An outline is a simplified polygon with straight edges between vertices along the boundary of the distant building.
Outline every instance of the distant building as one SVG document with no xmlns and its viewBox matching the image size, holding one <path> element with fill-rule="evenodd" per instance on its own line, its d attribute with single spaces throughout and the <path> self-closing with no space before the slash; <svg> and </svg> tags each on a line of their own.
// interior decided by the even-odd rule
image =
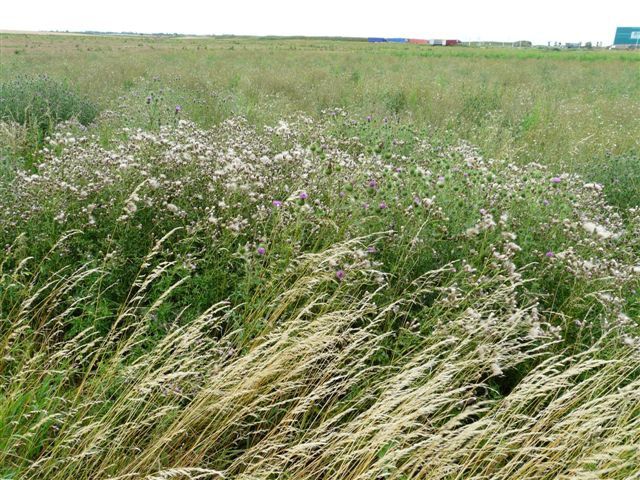
<svg viewBox="0 0 640 480">
<path fill-rule="evenodd" d="M 617 27 L 617 28 L 613 44 L 614 47 L 619 48 L 636 48 L 640 47 L 640 27 Z"/>
<path fill-rule="evenodd" d="M 532 47 L 532 42 L 530 41 L 525 40 L 521 40 L 519 41 L 513 42 L 512 46 L 515 47 Z"/>
</svg>

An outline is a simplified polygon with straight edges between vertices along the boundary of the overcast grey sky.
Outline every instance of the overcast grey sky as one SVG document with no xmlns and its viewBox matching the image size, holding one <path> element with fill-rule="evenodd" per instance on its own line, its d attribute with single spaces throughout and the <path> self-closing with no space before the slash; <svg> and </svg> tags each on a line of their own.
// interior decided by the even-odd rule
<svg viewBox="0 0 640 480">
<path fill-rule="evenodd" d="M 462 0 L 370 0 L 366 1 L 328 0 L 311 2 L 299 0 L 175 0 L 171 1 L 101 0 L 3 0 L 0 9 L 0 29 L 8 30 L 133 31 L 143 33 L 157 32 L 202 34 L 344 36 L 389 36 L 427 38 L 457 38 L 463 40 L 530 40 L 540 44 L 549 41 L 571 42 L 602 41 L 605 45 L 612 42 L 616 26 L 640 26 L 640 0 L 612 0 L 597 2 L 588 0 L 486 1 Z"/>
</svg>

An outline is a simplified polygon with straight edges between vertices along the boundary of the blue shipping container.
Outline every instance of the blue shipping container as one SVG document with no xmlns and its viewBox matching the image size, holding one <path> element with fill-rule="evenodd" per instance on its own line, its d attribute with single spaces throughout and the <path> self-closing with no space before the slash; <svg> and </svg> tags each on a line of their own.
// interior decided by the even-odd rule
<svg viewBox="0 0 640 480">
<path fill-rule="evenodd" d="M 409 39 L 405 38 L 387 38 L 386 40 L 387 42 L 398 43 L 407 43 Z"/>
<path fill-rule="evenodd" d="M 617 27 L 616 33 L 614 41 L 614 45 L 640 45 L 640 27 Z"/>
<path fill-rule="evenodd" d="M 369 37 L 368 40 L 368 42 L 373 43 L 381 43 L 386 42 L 386 40 L 385 38 L 377 37 Z"/>
</svg>

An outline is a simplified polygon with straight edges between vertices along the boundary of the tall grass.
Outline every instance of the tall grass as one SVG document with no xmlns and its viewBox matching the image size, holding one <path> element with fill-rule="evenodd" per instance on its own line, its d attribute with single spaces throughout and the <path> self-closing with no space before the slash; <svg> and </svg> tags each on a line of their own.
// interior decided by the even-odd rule
<svg viewBox="0 0 640 480">
<path fill-rule="evenodd" d="M 0 121 L 0 477 L 12 479 L 443 479 L 640 479 L 640 209 L 637 196 L 637 58 L 626 54 L 453 49 L 434 50 L 314 40 L 73 38 L 3 36 L 3 80 L 43 68 L 57 80 L 73 76 L 73 87 L 100 105 L 102 113 L 85 126 L 75 118 L 50 123 L 29 163 L 23 161 L 29 126 Z M 5 50 L 25 47 L 5 62 Z"/>
<path fill-rule="evenodd" d="M 60 330 L 66 316 L 94 310 L 102 289 L 109 289 L 99 268 L 87 267 L 46 280 L 46 287 L 35 290 L 31 276 L 11 285 L 24 299 L 2 322 L 3 428 L 2 464 L 7 478 L 78 479 L 121 478 L 470 478 L 630 478 L 638 474 L 640 355 L 604 337 L 590 348 L 577 354 L 555 353 L 554 338 L 539 330 L 530 305 L 522 303 L 517 292 L 521 285 L 505 283 L 497 277 L 484 279 L 482 297 L 466 291 L 459 302 L 447 302 L 447 287 L 461 284 L 465 275 L 449 265 L 416 278 L 391 304 L 377 301 L 373 271 L 362 271 L 359 281 L 337 284 L 328 264 L 362 246 L 360 238 L 296 260 L 289 273 L 262 289 L 262 302 L 244 309 L 244 322 L 261 321 L 263 326 L 257 337 L 244 342 L 240 331 L 226 328 L 234 309 L 217 303 L 188 324 L 175 327 L 160 341 L 143 350 L 154 313 L 177 286 L 172 284 L 153 305 L 142 305 L 145 285 L 160 278 L 167 265 L 159 263 L 135 281 L 130 299 L 119 307 L 112 329 L 103 336 L 91 328 L 67 339 Z M 381 327 L 392 319 L 401 319 L 400 336 L 406 331 L 416 338 L 411 348 L 396 352 L 389 363 L 376 360 L 391 333 Z M 62 308 L 60 302 L 79 284 L 89 284 L 89 294 Z M 519 368 L 524 372 L 517 385 L 500 385 L 500 378 Z M 417 332 L 410 319 L 418 315 L 429 333 Z M 18 277 L 29 262 L 24 262 L 6 275 Z"/>
<path fill-rule="evenodd" d="M 440 49 L 410 45 L 370 45 L 366 43 L 312 40 L 211 39 L 139 39 L 125 38 L 3 35 L 3 54 L 18 46 L 26 49 L 24 55 L 3 55 L 5 67 L 0 76 L 6 79 L 20 73 L 46 73 L 55 78 L 72 78 L 80 91 L 109 109 L 122 104 L 126 95 L 130 105 L 143 105 L 146 97 L 161 86 L 168 106 L 182 105 L 189 118 L 206 127 L 239 114 L 258 124 L 271 124 L 299 110 L 315 116 L 325 108 L 343 107 L 354 114 L 379 118 L 397 116 L 415 125 L 442 132 L 449 131 L 481 147 L 485 155 L 516 158 L 523 162 L 536 161 L 560 168 L 584 173 L 583 167 L 606 160 L 607 155 L 626 155 L 638 149 L 638 136 L 632 132 L 640 130 L 638 56 L 636 52 L 564 52 L 475 48 Z M 128 122 L 137 127 L 144 120 L 134 115 Z"/>
</svg>

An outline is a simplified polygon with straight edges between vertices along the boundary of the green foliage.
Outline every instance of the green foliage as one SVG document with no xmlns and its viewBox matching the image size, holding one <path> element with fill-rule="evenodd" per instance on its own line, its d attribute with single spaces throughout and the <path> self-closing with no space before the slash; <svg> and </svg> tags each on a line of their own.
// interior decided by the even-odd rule
<svg viewBox="0 0 640 480">
<path fill-rule="evenodd" d="M 95 103 L 78 94 L 65 82 L 60 82 L 46 75 L 34 76 L 17 76 L 0 84 L 0 120 L 5 125 L 16 124 L 24 129 L 25 135 L 21 142 L 9 145 L 3 144 L 0 150 L 0 154 L 6 159 L 23 167 L 32 168 L 37 158 L 39 149 L 42 145 L 43 140 L 53 129 L 58 123 L 74 119 L 82 125 L 89 125 L 97 117 L 98 109 Z M 0 176 L 8 169 L 0 166 Z M 8 166 L 9 171 L 14 167 Z"/>
<path fill-rule="evenodd" d="M 633 207 L 640 207 L 640 154 L 636 151 L 632 151 L 625 154 L 617 155 L 608 155 L 601 159 L 592 163 L 589 170 L 584 172 L 584 175 L 603 185 L 609 202 L 623 210 Z"/>
<path fill-rule="evenodd" d="M 50 480 L 128 478 L 348 479 L 479 478 L 487 479 L 630 478 L 638 475 L 640 344 L 640 162 L 637 141 L 637 58 L 623 53 L 420 47 L 317 40 L 237 39 L 134 39 L 107 37 L 38 37 L 49 49 L 21 48 L 34 38 L 2 35 L 3 67 L 0 187 L 0 477 Z M 77 91 L 48 77 L 31 77 L 35 64 L 59 78 L 73 77 Z M 26 144 L 36 171 L 26 171 L 17 160 Z M 96 123 L 94 103 L 110 107 Z"/>
<path fill-rule="evenodd" d="M 96 105 L 92 102 L 78 94 L 65 83 L 56 80 L 46 75 L 39 76 L 20 76 L 11 80 L 3 82 L 0 86 L 0 119 L 13 121 L 34 129 L 44 134 L 51 130 L 53 126 L 60 122 L 76 118 L 83 125 L 88 125 L 94 120 L 98 112 Z"/>
</svg>

